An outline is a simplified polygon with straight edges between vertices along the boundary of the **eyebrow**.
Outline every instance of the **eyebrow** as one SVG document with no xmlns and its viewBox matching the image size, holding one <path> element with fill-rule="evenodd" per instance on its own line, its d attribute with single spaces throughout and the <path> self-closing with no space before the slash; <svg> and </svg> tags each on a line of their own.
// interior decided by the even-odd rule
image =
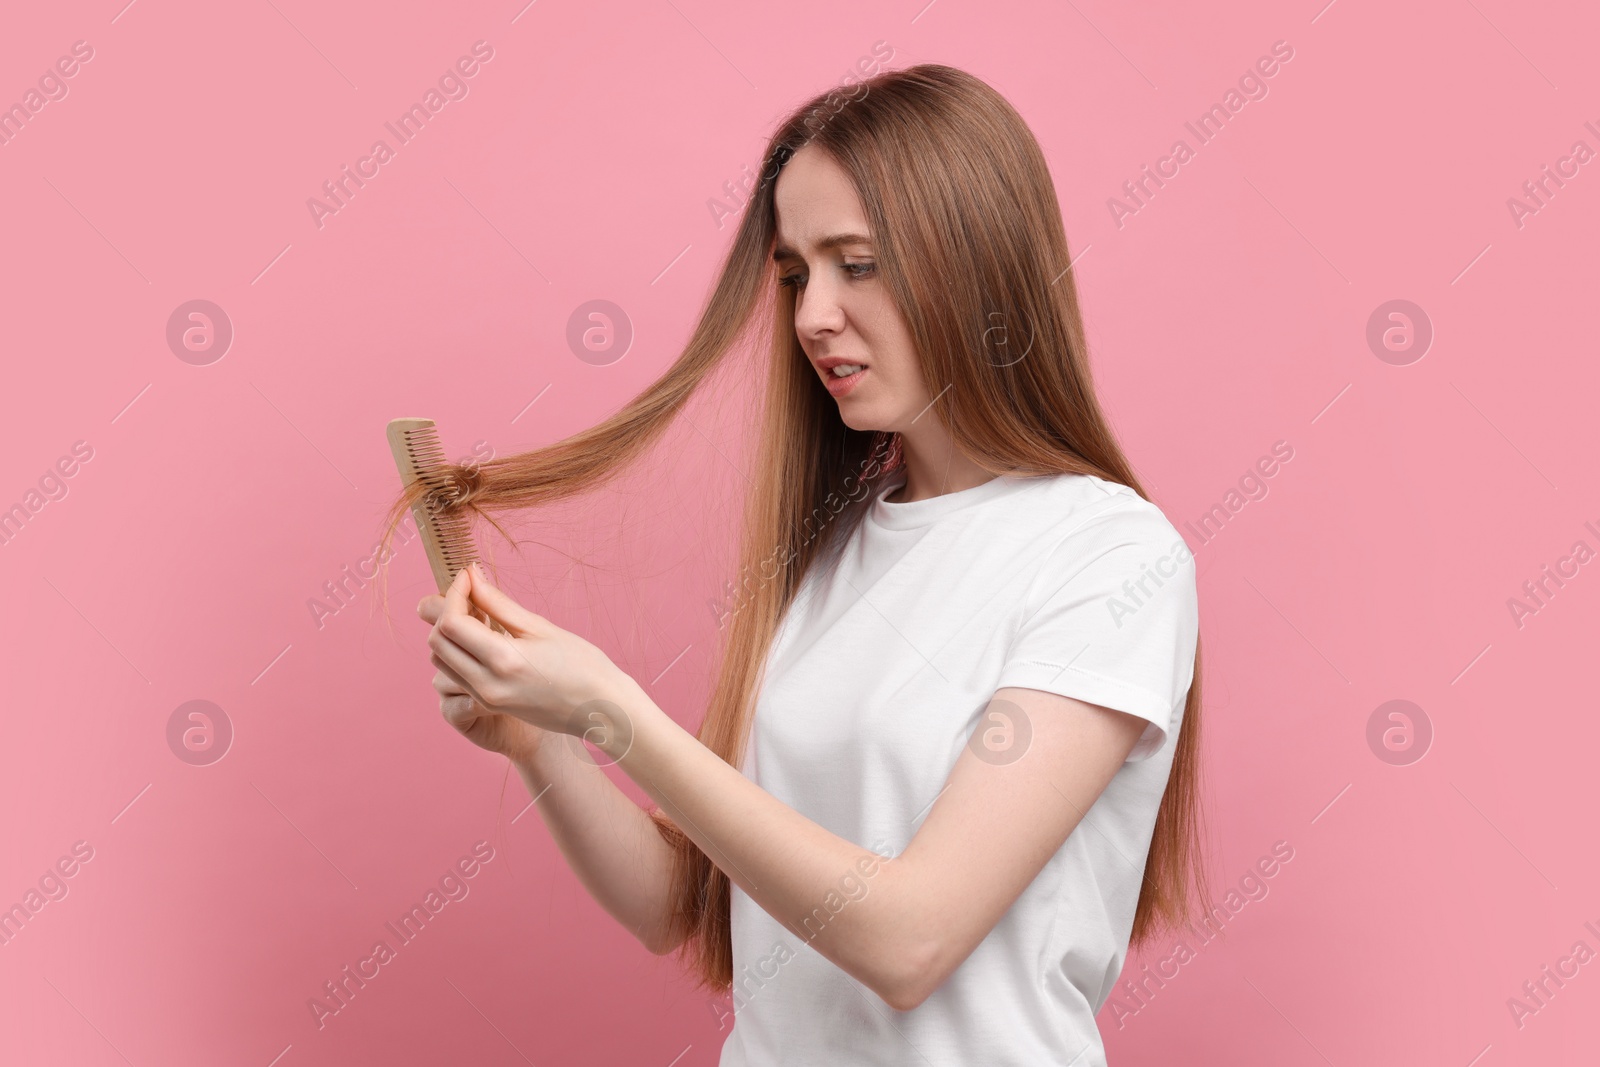
<svg viewBox="0 0 1600 1067">
<path fill-rule="evenodd" d="M 833 234 L 818 241 L 816 247 L 824 252 L 841 246 L 861 244 L 872 245 L 873 239 L 865 234 L 852 233 Z M 774 248 L 772 257 L 775 262 L 800 258 L 799 253 L 781 242 Z"/>
</svg>

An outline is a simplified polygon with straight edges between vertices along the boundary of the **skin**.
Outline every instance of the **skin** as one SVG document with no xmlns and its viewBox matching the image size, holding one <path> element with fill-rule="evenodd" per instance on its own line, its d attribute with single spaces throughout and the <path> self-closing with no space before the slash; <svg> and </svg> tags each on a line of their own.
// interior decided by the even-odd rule
<svg viewBox="0 0 1600 1067">
<path fill-rule="evenodd" d="M 868 374 L 846 395 L 836 399 L 842 420 L 853 429 L 898 431 L 907 464 L 907 483 L 888 498 L 893 502 L 914 501 L 980 485 L 994 476 L 960 453 L 937 414 L 907 325 L 876 268 L 870 226 L 848 174 L 822 149 L 810 144 L 797 151 L 780 174 L 774 194 L 778 234 L 774 256 L 780 278 L 796 287 L 795 332 L 809 361 L 838 356 L 868 364 Z M 830 247 L 825 239 L 838 235 L 859 235 L 870 239 Z M 825 381 L 832 374 L 817 371 Z"/>
<path fill-rule="evenodd" d="M 659 708 L 644 688 L 591 643 L 525 608 L 489 583 L 477 566 L 461 571 L 447 593 L 420 602 L 444 718 L 472 742 L 511 758 L 561 852 L 595 900 L 657 955 L 674 950 L 668 931 L 670 851 L 644 812 L 596 767 L 580 736 L 626 773 L 759 906 L 898 1011 L 914 1010 L 963 962 L 1066 840 L 1130 753 L 1145 724 L 1135 716 L 1038 690 L 1007 687 L 994 695 L 1022 710 L 1033 730 L 1029 746 L 1014 762 L 989 762 L 965 747 L 921 827 L 901 854 L 889 861 L 819 826 L 745 778 Z M 808 145 L 787 164 L 776 189 L 781 274 L 798 279 L 795 331 L 809 360 L 841 355 L 869 363 L 870 371 L 851 394 L 837 400 L 844 422 L 858 428 L 900 431 L 909 471 L 899 500 L 915 500 L 981 484 L 992 476 L 957 453 L 930 403 L 904 321 L 873 270 L 870 242 L 826 247 L 829 235 L 869 232 L 858 199 L 841 170 L 823 153 Z M 833 916 L 814 937 L 801 923 L 851 874 L 870 877 L 870 891 Z M 495 633 L 479 615 L 497 620 L 508 632 Z"/>
</svg>

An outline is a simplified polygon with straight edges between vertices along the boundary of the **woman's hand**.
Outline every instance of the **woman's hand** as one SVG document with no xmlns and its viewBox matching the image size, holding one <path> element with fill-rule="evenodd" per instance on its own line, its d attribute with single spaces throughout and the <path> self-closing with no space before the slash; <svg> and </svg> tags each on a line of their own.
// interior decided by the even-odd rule
<svg viewBox="0 0 1600 1067">
<path fill-rule="evenodd" d="M 531 763 L 546 732 L 511 716 L 487 710 L 447 674 L 440 672 L 435 675 L 433 685 L 440 695 L 440 706 L 443 717 L 465 737 L 481 748 L 506 756 L 518 764 Z M 437 602 L 431 606 L 432 618 L 427 611 L 419 610 L 427 621 L 434 622 L 442 609 L 443 597 L 436 595 L 428 599 Z"/>
<path fill-rule="evenodd" d="M 433 685 L 440 696 L 440 707 L 443 717 L 466 738 L 480 747 L 505 756 L 518 763 L 529 763 L 537 752 L 545 732 L 516 718 L 486 709 L 451 675 L 439 670 L 433 680 Z M 445 597 L 436 594 L 423 598 L 418 605 L 419 616 L 431 626 L 437 622 L 444 609 Z"/>
<path fill-rule="evenodd" d="M 434 624 L 428 639 L 444 716 L 475 743 L 507 754 L 536 747 L 525 728 L 581 736 L 593 727 L 595 708 L 612 709 L 632 682 L 599 648 L 526 609 L 491 585 L 475 565 L 460 571 L 444 596 L 427 596 L 418 605 L 419 615 Z M 508 631 L 496 632 L 474 614 L 476 609 Z"/>
</svg>

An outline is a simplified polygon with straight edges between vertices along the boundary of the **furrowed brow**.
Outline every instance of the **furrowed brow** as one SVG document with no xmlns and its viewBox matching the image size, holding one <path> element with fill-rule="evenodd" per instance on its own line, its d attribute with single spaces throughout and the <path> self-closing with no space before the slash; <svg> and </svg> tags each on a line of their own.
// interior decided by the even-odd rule
<svg viewBox="0 0 1600 1067">
<path fill-rule="evenodd" d="M 849 233 L 829 235 L 817 242 L 817 248 L 823 252 L 843 246 L 854 245 L 873 245 L 873 239 L 865 234 Z M 780 243 L 774 248 L 772 260 L 779 262 L 801 258 L 799 253 L 786 245 Z"/>
</svg>

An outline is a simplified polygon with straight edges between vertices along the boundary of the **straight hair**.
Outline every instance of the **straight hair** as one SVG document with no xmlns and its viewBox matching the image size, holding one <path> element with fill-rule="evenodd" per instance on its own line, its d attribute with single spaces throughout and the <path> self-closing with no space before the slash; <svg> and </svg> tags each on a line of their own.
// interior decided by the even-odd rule
<svg viewBox="0 0 1600 1067">
<path fill-rule="evenodd" d="M 746 338 L 769 352 L 751 488 L 744 502 L 737 603 L 722 618 L 716 678 L 697 737 L 723 760 L 739 768 L 773 636 L 807 573 L 840 550 L 873 498 L 904 465 L 898 434 L 850 429 L 805 356 L 793 327 L 796 293 L 776 281 L 774 188 L 784 164 L 804 145 L 818 145 L 849 174 L 871 227 L 879 273 L 910 330 L 935 412 L 962 453 L 997 476 L 1091 475 L 1129 487 L 1148 500 L 1096 399 L 1060 208 L 1042 150 L 1015 108 L 981 79 L 944 64 L 918 64 L 815 97 L 790 113 L 769 140 L 760 177 L 688 344 L 660 377 L 621 410 L 594 427 L 542 448 L 449 467 L 450 484 L 430 504 L 492 520 L 491 512 L 533 508 L 591 491 L 614 477 L 663 437 L 683 406 Z M 1199 645 L 1168 779 L 1154 825 L 1131 934 L 1135 946 L 1189 920 L 1191 892 L 1205 900 L 1200 793 L 1201 674 Z M 725 992 L 733 981 L 729 877 L 658 807 L 649 816 L 672 852 L 670 936 L 685 967 L 704 988 Z M 398 497 L 388 512 L 384 543 L 423 491 L 415 486 Z"/>
</svg>

